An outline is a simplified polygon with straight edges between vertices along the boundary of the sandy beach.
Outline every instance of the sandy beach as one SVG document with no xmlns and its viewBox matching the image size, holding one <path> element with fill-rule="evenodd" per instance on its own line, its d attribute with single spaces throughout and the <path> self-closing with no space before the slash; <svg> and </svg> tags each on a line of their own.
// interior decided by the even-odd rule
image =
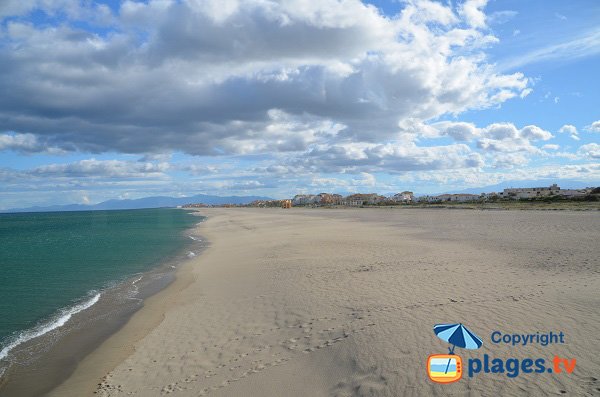
<svg viewBox="0 0 600 397">
<path fill-rule="evenodd" d="M 71 377 L 50 394 L 54 396 L 163 396 L 364 396 L 479 395 L 600 395 L 600 265 L 599 260 L 600 212 L 554 211 L 494 211 L 406 209 L 201 209 L 208 218 L 195 232 L 208 240 L 209 248 L 180 268 L 175 283 L 147 300 L 126 325 L 81 362 Z M 573 373 L 522 373 L 512 378 L 503 373 L 479 373 L 448 385 L 435 384 L 427 378 L 426 363 L 429 354 L 446 354 L 449 346 L 431 331 L 435 323 L 463 323 L 484 340 L 480 350 L 456 349 L 464 361 L 488 355 L 493 358 L 577 358 Z M 564 344 L 514 346 L 490 341 L 494 330 L 503 334 L 564 332 Z"/>
</svg>

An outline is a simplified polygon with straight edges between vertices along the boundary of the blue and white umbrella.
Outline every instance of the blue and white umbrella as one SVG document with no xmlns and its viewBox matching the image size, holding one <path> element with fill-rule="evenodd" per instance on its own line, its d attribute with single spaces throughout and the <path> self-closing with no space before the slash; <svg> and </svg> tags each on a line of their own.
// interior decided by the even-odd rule
<svg viewBox="0 0 600 397">
<path fill-rule="evenodd" d="M 454 354 L 454 348 L 458 346 L 459 347 L 469 349 L 479 349 L 483 344 L 481 339 L 462 324 L 438 324 L 433 327 L 433 329 L 436 335 L 441 339 L 453 345 L 450 349 L 450 354 Z"/>
</svg>

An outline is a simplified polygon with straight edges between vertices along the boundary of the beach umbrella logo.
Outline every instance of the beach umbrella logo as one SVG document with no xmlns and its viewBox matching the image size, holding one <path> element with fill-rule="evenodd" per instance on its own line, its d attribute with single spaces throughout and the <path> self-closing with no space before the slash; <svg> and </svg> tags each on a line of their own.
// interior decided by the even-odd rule
<svg viewBox="0 0 600 397">
<path fill-rule="evenodd" d="M 455 347 L 470 349 L 477 349 L 481 347 L 483 343 L 480 338 L 461 323 L 458 324 L 438 324 L 433 327 L 434 333 L 441 339 L 451 344 L 448 354 L 436 354 L 428 356 L 427 365 L 428 376 L 431 380 L 437 383 L 450 383 L 455 382 L 462 378 L 463 369 L 461 357 L 454 354 Z"/>
</svg>

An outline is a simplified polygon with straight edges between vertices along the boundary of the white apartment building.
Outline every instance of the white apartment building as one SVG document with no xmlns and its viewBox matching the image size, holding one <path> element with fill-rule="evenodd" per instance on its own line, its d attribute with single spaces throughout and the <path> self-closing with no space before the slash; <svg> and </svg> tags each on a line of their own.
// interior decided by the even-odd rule
<svg viewBox="0 0 600 397">
<path fill-rule="evenodd" d="M 560 188 L 556 183 L 548 187 L 519 188 L 512 188 L 504 189 L 504 191 L 498 194 L 502 198 L 525 199 L 542 197 L 546 197 L 556 195 L 560 195 Z"/>
<path fill-rule="evenodd" d="M 391 200 L 395 202 L 411 202 L 415 199 L 414 198 L 413 192 L 407 191 L 403 191 L 405 192 L 398 193 L 391 197 Z"/>
</svg>

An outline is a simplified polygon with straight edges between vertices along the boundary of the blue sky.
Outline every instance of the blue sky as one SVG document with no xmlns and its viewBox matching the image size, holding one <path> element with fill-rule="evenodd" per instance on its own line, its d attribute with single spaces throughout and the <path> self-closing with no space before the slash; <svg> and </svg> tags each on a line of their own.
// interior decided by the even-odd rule
<svg viewBox="0 0 600 397">
<path fill-rule="evenodd" d="M 410 190 L 423 194 L 456 190 L 518 180 L 579 181 L 589 186 L 600 185 L 600 85 L 597 72 L 600 67 L 600 4 L 596 1 L 391 1 L 325 0 L 320 2 L 231 0 L 127 1 L 8 0 L 0 4 L 0 86 L 4 94 L 0 100 L 0 208 L 72 203 L 94 203 L 113 198 L 134 198 L 155 195 L 260 195 L 282 198 L 309 192 L 392 192 Z"/>
</svg>

